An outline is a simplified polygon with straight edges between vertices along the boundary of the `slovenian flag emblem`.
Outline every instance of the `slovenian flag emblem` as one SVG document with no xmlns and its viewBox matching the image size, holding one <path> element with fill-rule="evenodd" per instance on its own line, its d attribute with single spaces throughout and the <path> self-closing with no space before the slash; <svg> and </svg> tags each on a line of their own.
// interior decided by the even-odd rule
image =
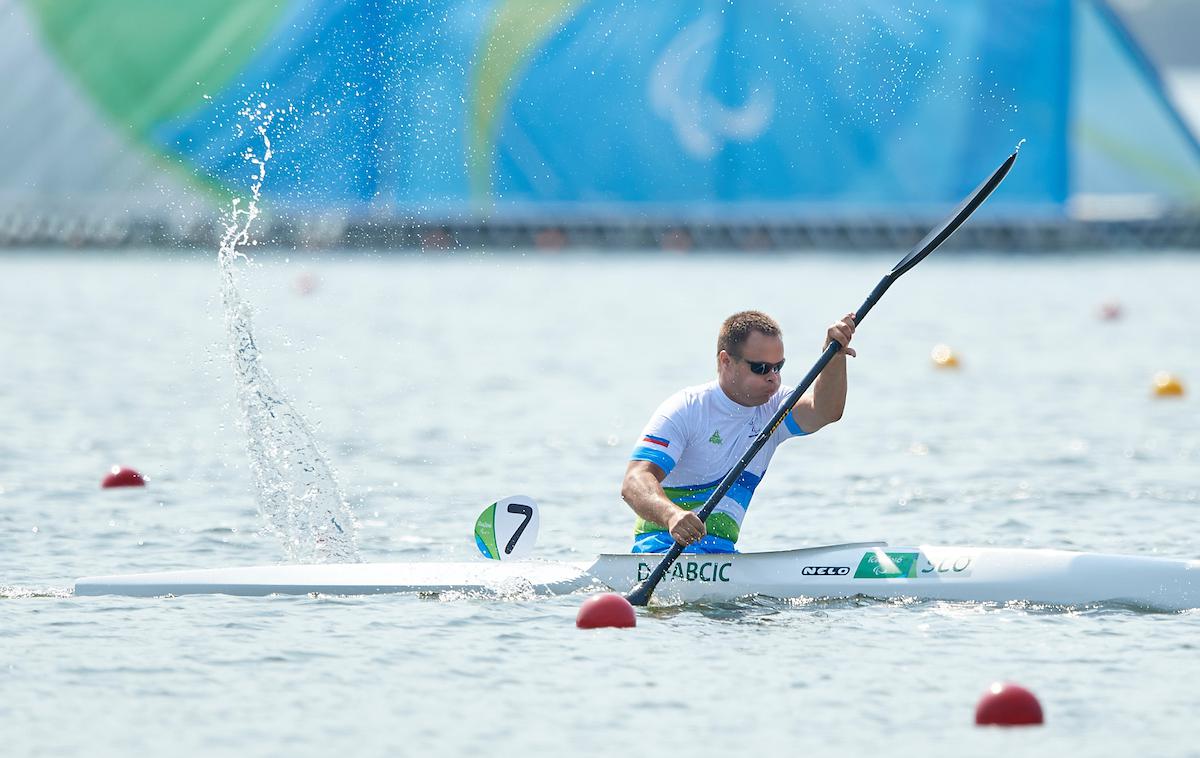
<svg viewBox="0 0 1200 758">
<path fill-rule="evenodd" d="M 643 441 L 666 448 L 669 447 L 669 440 L 651 435 L 644 435 Z"/>
</svg>

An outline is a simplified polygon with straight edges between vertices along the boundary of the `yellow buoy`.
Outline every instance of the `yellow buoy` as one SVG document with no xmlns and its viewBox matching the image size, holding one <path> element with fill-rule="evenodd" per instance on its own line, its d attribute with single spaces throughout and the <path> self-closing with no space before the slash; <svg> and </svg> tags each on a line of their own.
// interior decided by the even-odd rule
<svg viewBox="0 0 1200 758">
<path fill-rule="evenodd" d="M 1165 371 L 1161 371 L 1155 374 L 1154 381 L 1154 394 L 1159 397 L 1176 396 L 1182 396 L 1184 393 L 1184 387 L 1178 378 Z"/>
<path fill-rule="evenodd" d="M 959 364 L 958 358 L 950 347 L 944 344 L 938 344 L 933 349 L 931 355 L 934 365 L 940 368 L 957 368 Z"/>
</svg>

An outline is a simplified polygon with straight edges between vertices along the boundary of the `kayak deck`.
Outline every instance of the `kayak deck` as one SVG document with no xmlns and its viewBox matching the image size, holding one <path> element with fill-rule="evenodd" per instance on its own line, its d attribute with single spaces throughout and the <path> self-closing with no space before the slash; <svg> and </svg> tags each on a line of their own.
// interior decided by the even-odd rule
<svg viewBox="0 0 1200 758">
<path fill-rule="evenodd" d="M 159 572 L 81 578 L 76 581 L 75 594 L 79 596 L 116 595 L 145 597 L 194 594 L 221 594 L 247 596 L 323 594 L 346 595 L 401 593 L 432 593 L 455 592 L 501 594 L 567 594 L 595 583 L 586 572 L 587 564 L 554 563 L 537 561 L 509 562 L 480 561 L 467 563 L 387 563 L 280 565 Z"/>
<path fill-rule="evenodd" d="M 1170 611 L 1200 607 L 1200 561 L 1035 549 L 945 546 L 889 547 L 886 542 L 875 541 L 767 552 L 684 555 L 674 564 L 654 593 L 656 602 L 724 601 L 754 595 L 782 598 L 840 598 L 856 596 L 994 602 L 1022 601 L 1056 605 L 1115 604 Z M 159 596 L 193 594 L 263 595 L 418 593 L 460 592 L 493 595 L 556 595 L 595 590 L 627 591 L 653 571 L 661 556 L 642 554 L 603 554 L 590 564 L 541 561 L 284 565 L 160 572 L 80 578 L 75 584 L 75 595 Z"/>
<path fill-rule="evenodd" d="M 754 594 L 780 598 L 843 598 L 856 596 L 982 602 L 1023 602 L 1068 606 L 1107 604 L 1171 611 L 1200 607 L 1200 561 L 1037 549 L 989 548 L 946 546 L 889 547 L 884 543 L 853 543 L 823 548 L 720 556 L 693 556 L 674 565 L 654 592 L 659 601 L 719 600 Z M 646 556 L 602 555 L 588 571 L 610 586 L 628 588 L 645 578 L 657 563 Z"/>
</svg>

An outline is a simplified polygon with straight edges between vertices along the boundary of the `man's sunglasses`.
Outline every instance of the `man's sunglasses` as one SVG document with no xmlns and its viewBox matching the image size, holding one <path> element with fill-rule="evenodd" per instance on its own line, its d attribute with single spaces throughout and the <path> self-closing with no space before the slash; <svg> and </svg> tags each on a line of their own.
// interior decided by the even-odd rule
<svg viewBox="0 0 1200 758">
<path fill-rule="evenodd" d="M 779 374 L 784 366 L 786 359 L 780 361 L 776 363 L 750 361 L 740 356 L 734 356 L 747 364 L 752 373 L 759 375 L 765 375 L 769 372 Z"/>
</svg>

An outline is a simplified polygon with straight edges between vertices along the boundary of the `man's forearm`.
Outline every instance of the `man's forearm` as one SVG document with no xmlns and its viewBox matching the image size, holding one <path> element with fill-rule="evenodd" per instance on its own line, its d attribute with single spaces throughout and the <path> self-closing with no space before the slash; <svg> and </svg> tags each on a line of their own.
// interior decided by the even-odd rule
<svg viewBox="0 0 1200 758">
<path fill-rule="evenodd" d="M 642 518 L 665 527 L 674 513 L 680 509 L 666 495 L 657 479 L 648 474 L 627 476 L 622 488 L 622 497 L 635 513 Z"/>
<path fill-rule="evenodd" d="M 828 423 L 837 422 L 842 416 L 845 408 L 847 393 L 847 356 L 840 351 L 830 361 L 814 382 L 813 389 L 813 410 Z"/>
</svg>

